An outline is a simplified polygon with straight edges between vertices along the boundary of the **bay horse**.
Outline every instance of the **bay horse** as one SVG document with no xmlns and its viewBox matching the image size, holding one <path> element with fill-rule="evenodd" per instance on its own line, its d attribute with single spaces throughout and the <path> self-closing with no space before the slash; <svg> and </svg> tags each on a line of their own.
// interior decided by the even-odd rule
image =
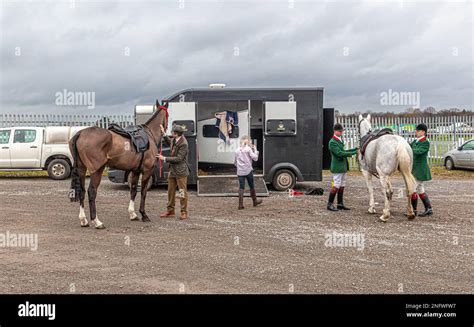
<svg viewBox="0 0 474 327">
<path fill-rule="evenodd" d="M 407 195 L 407 215 L 408 219 L 415 219 L 415 214 L 411 202 L 411 198 L 415 192 L 416 182 L 411 172 L 413 163 L 413 153 L 411 147 L 405 139 L 398 135 L 388 134 L 380 137 L 370 142 L 367 146 L 363 157 L 359 150 L 358 156 L 360 168 L 365 178 L 369 194 L 369 207 L 368 212 L 373 214 L 376 213 L 372 182 L 372 175 L 379 177 L 383 189 L 385 201 L 385 206 L 380 221 L 385 222 L 390 218 L 390 206 L 393 193 L 390 178 L 392 174 L 399 170 L 405 182 Z M 359 134 L 361 138 L 372 131 L 370 114 L 365 118 L 359 114 Z"/>
<path fill-rule="evenodd" d="M 98 230 L 106 227 L 98 218 L 96 208 L 96 201 L 97 191 L 100 184 L 103 172 L 106 166 L 130 172 L 130 200 L 128 209 L 130 220 L 139 220 L 134 208 L 134 204 L 140 173 L 142 174 L 141 185 L 141 200 L 139 212 L 141 213 L 143 222 L 151 222 L 145 211 L 145 202 L 147 191 L 147 186 L 156 162 L 156 156 L 159 152 L 158 146 L 161 142 L 162 134 L 160 124 L 166 128 L 168 119 L 167 106 L 160 106 L 157 100 L 157 109 L 147 122 L 142 125 L 149 138 L 149 148 L 142 154 L 137 152 L 129 139 L 104 128 L 92 127 L 81 130 L 70 139 L 69 146 L 74 161 L 73 165 L 70 198 L 74 202 L 80 201 L 79 219 L 82 227 L 89 227 L 84 208 L 86 171 L 90 171 L 90 183 L 87 191 L 88 195 L 91 221 Z"/>
</svg>

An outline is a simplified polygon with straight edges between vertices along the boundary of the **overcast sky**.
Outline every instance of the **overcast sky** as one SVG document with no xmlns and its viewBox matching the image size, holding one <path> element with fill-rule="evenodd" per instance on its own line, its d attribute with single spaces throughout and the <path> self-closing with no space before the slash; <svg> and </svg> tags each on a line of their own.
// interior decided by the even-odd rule
<svg viewBox="0 0 474 327">
<path fill-rule="evenodd" d="M 372 110 L 397 111 L 409 106 L 381 106 L 381 92 L 396 91 L 419 92 L 421 107 L 449 108 L 454 107 L 473 109 L 473 6 L 471 1 L 354 1 L 336 0 L 302 1 L 298 0 L 260 1 L 134 1 L 57 2 L 53 1 L 1 1 L 0 21 L 1 51 L 0 112 L 95 114 L 108 112 L 132 113 L 135 104 L 146 104 L 185 88 L 206 86 L 210 83 L 225 83 L 228 87 L 321 86 L 325 88 L 325 107 L 334 107 L 343 112 Z M 84 106 L 56 106 L 56 93 L 66 90 L 73 92 L 82 91 L 95 92 L 95 109 L 88 109 Z"/>
</svg>

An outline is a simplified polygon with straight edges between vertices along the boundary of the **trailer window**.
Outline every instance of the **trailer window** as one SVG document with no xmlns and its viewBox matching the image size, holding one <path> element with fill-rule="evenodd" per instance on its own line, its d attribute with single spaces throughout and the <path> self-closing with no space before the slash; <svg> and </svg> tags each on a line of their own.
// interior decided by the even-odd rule
<svg viewBox="0 0 474 327">
<path fill-rule="evenodd" d="M 195 135 L 195 124 L 193 120 L 176 120 L 172 122 L 172 129 L 175 125 L 179 125 L 183 127 L 185 132 L 184 133 L 185 136 L 191 136 Z"/>
<path fill-rule="evenodd" d="M 295 120 L 267 120 L 266 131 L 267 134 L 282 135 L 294 135 L 296 132 L 296 124 Z"/>
<path fill-rule="evenodd" d="M 214 125 L 203 125 L 203 128 L 202 133 L 203 137 L 212 138 L 218 138 L 219 136 L 219 128 Z M 232 133 L 230 134 L 230 138 L 238 138 L 239 136 L 239 127 L 234 125 Z"/>
<path fill-rule="evenodd" d="M 13 143 L 30 143 L 35 141 L 36 139 L 36 130 L 15 130 Z"/>
<path fill-rule="evenodd" d="M 11 132 L 10 130 L 4 130 L 0 131 L 0 144 L 8 144 Z"/>
</svg>

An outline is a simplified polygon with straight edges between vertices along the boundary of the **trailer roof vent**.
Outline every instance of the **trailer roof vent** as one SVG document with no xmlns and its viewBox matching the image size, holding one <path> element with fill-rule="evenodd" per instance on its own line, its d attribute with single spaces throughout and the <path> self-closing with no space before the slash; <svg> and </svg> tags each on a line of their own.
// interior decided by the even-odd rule
<svg viewBox="0 0 474 327">
<path fill-rule="evenodd" d="M 214 84 L 209 84 L 209 88 L 214 89 L 221 89 L 225 88 L 226 84 L 218 83 L 212 83 Z"/>
</svg>

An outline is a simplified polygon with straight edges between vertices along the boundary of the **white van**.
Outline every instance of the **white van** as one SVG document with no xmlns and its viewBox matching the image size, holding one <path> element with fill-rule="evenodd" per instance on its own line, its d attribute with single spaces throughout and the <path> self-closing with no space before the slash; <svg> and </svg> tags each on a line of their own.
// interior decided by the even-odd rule
<svg viewBox="0 0 474 327">
<path fill-rule="evenodd" d="M 80 130 L 87 127 L 74 127 L 61 126 L 57 127 L 18 127 L 0 128 L 0 170 L 47 170 L 50 178 L 58 180 L 65 179 L 69 177 L 71 171 L 72 159 L 68 143 L 71 137 Z"/>
</svg>

